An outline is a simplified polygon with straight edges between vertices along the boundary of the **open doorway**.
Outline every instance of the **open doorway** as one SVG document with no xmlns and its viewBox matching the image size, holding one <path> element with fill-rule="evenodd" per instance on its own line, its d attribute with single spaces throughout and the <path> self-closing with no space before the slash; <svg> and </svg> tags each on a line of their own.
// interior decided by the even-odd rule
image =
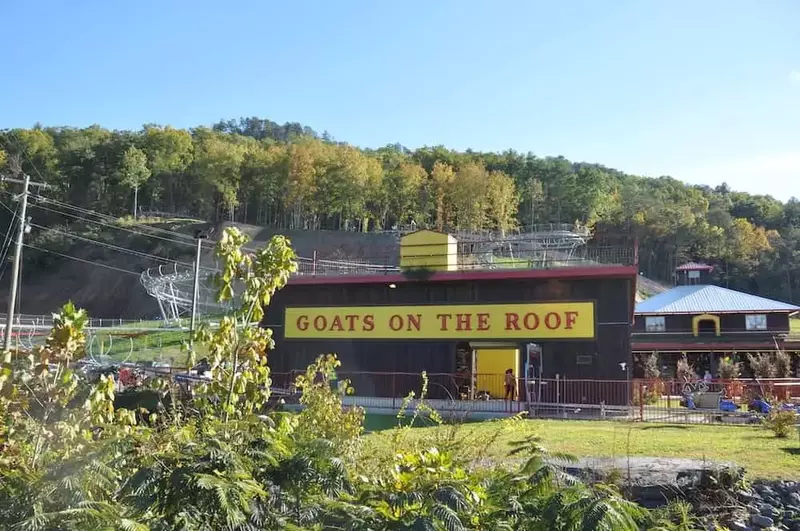
<svg viewBox="0 0 800 531">
<path fill-rule="evenodd" d="M 516 384 L 520 377 L 520 349 L 515 345 L 494 345 L 490 346 L 475 346 L 475 382 L 477 394 L 487 394 L 490 399 L 503 399 L 506 395 L 506 373 L 510 368 L 514 389 L 514 399 L 519 398 L 519 390 Z"/>
<path fill-rule="evenodd" d="M 709 320 L 702 320 L 698 322 L 698 336 L 712 336 L 716 335 L 716 322 Z"/>
<path fill-rule="evenodd" d="M 472 347 L 469 342 L 462 342 L 457 344 L 456 351 L 456 383 L 460 400 L 471 400 L 475 399 L 476 386 L 474 366 L 475 368 L 475 351 Z"/>
</svg>

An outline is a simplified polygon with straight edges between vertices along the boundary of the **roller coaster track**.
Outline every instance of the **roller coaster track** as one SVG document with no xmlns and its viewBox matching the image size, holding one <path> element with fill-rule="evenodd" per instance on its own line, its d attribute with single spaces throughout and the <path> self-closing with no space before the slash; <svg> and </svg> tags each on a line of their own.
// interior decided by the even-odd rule
<svg viewBox="0 0 800 531">
<path fill-rule="evenodd" d="M 173 263 L 146 270 L 140 276 L 140 282 L 149 295 L 155 298 L 165 322 L 176 322 L 190 313 L 192 305 L 194 276 L 194 268 Z M 297 275 L 324 275 L 383 274 L 396 273 L 400 271 L 399 267 L 378 265 L 362 261 L 340 261 L 299 257 Z M 215 292 L 207 276 L 201 275 L 198 297 L 198 314 L 221 313 L 229 309 L 232 305 L 217 302 Z M 202 268 L 208 273 L 213 273 L 214 269 Z"/>
<path fill-rule="evenodd" d="M 584 227 L 577 227 L 561 224 L 550 224 L 552 225 L 530 227 L 527 231 L 520 231 L 509 233 L 468 233 L 458 232 L 454 234 L 458 242 L 460 256 L 471 257 L 473 267 L 492 268 L 510 260 L 524 262 L 535 268 L 547 267 L 554 262 L 563 261 L 573 261 L 577 250 L 586 245 L 591 238 L 591 232 Z"/>
<path fill-rule="evenodd" d="M 529 227 L 516 231 L 503 233 L 483 231 L 468 232 L 457 231 L 452 234 L 458 242 L 459 266 L 467 268 L 496 268 L 498 263 L 511 260 L 523 267 L 546 267 L 558 261 L 569 261 L 574 259 L 575 252 L 591 239 L 591 232 L 584 227 L 561 224 L 549 224 Z M 146 270 L 140 275 L 140 282 L 149 295 L 156 299 L 165 322 L 177 322 L 191 311 L 193 290 L 194 268 L 173 263 Z M 355 259 L 343 260 L 333 260 L 299 257 L 297 275 L 329 276 L 346 275 L 373 275 L 399 273 L 401 269 L 396 265 L 383 265 Z M 206 277 L 200 284 L 198 299 L 198 313 L 221 313 L 231 306 L 216 302 L 213 291 Z M 388 232 L 396 235 L 398 242 L 403 235 L 413 231 L 417 227 L 405 227 Z M 202 268 L 209 272 L 214 269 Z"/>
</svg>

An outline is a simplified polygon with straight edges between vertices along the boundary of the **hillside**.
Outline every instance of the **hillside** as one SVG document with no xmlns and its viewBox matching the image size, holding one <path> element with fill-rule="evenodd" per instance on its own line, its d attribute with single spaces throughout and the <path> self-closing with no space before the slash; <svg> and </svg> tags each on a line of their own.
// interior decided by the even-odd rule
<svg viewBox="0 0 800 531">
<path fill-rule="evenodd" d="M 783 203 L 771 197 L 735 192 L 724 184 L 717 187 L 688 185 L 672 177 L 646 178 L 594 163 L 574 162 L 562 157 L 539 157 L 532 153 L 457 151 L 438 146 L 409 149 L 396 144 L 377 149 L 362 149 L 322 136 L 299 124 L 279 124 L 255 117 L 187 130 L 150 125 L 138 131 L 111 131 L 96 125 L 88 128 L 46 127 L 0 131 L 0 172 L 16 175 L 27 173 L 53 185 L 35 214 L 41 226 L 62 223 L 58 211 L 65 209 L 87 209 L 117 218 L 133 211 L 133 188 L 138 189 L 139 210 L 190 215 L 213 223 L 229 221 L 281 230 L 355 230 L 373 232 L 411 224 L 457 231 L 509 231 L 521 226 L 577 222 L 604 236 L 624 235 L 638 239 L 642 274 L 657 282 L 670 282 L 675 266 L 688 260 L 713 264 L 715 281 L 729 287 L 787 301 L 800 301 L 800 201 Z M 0 191 L 9 210 L 12 187 Z M 309 236 L 298 236 L 302 246 Z"/>
<path fill-rule="evenodd" d="M 156 317 L 160 313 L 157 304 L 140 285 L 139 276 L 142 271 L 173 260 L 192 263 L 195 255 L 192 245 L 146 236 L 148 229 L 136 228 L 140 234 L 90 223 L 72 223 L 69 229 L 70 237 L 53 230 L 66 231 L 65 226 L 52 230 L 34 230 L 25 241 L 38 248 L 25 248 L 23 253 L 21 306 L 22 314 L 48 314 L 69 299 L 84 308 L 93 316 L 132 319 Z M 189 235 L 198 227 L 208 227 L 207 223 L 181 222 L 164 223 L 158 222 L 149 225 Z M 0 287 L 0 304 L 6 308 L 10 279 L 10 264 L 6 264 Z M 165 258 L 161 261 L 145 255 Z M 129 224 L 120 224 L 124 228 L 130 229 Z M 123 252 L 115 248 L 128 250 Z"/>
<path fill-rule="evenodd" d="M 281 230 L 239 223 L 225 222 L 215 225 L 188 220 L 175 219 L 170 221 L 156 220 L 135 225 L 127 219 L 101 225 L 90 221 L 72 222 L 70 226 L 35 230 L 28 238 L 29 246 L 24 252 L 21 309 L 25 314 L 46 314 L 70 299 L 94 316 L 129 319 L 153 319 L 161 313 L 156 303 L 141 286 L 138 276 L 145 270 L 162 266 L 167 271 L 171 270 L 170 261 L 192 264 L 196 255 L 191 237 L 196 229 L 211 230 L 211 238 L 205 243 L 201 258 L 202 265 L 211 269 L 217 266 L 212 250 L 216 238 L 229 226 L 235 226 L 251 238 L 250 248 L 262 247 L 274 234 L 282 234 L 288 238 L 299 257 L 321 260 L 366 261 L 379 264 L 395 262 L 399 252 L 399 237 L 395 234 L 328 231 Z M 639 275 L 637 289 L 638 298 L 642 299 L 664 291 L 668 286 Z M 8 266 L 0 284 L 0 304 L 6 305 L 10 274 Z"/>
<path fill-rule="evenodd" d="M 201 256 L 201 261 L 206 268 L 216 266 L 212 250 L 215 239 L 226 227 L 234 225 L 253 239 L 248 247 L 255 248 L 264 245 L 272 235 L 280 233 L 288 237 L 299 256 L 338 260 L 397 255 L 398 243 L 395 235 L 350 232 L 278 230 L 237 223 L 212 224 L 181 220 L 159 221 L 137 226 L 124 222 L 99 226 L 92 222 L 72 223 L 69 228 L 70 237 L 57 231 L 67 232 L 66 227 L 33 231 L 26 241 L 38 249 L 26 248 L 23 255 L 21 309 L 24 314 L 47 314 L 70 299 L 94 316 L 129 319 L 151 319 L 161 314 L 155 300 L 146 293 L 140 283 L 139 276 L 144 270 L 162 265 L 169 271 L 169 261 L 191 264 L 195 258 L 194 243 L 177 235 L 192 236 L 196 229 L 213 230 Z M 0 286 L 0 305 L 6 306 L 10 279 L 10 264 L 7 264 Z"/>
</svg>

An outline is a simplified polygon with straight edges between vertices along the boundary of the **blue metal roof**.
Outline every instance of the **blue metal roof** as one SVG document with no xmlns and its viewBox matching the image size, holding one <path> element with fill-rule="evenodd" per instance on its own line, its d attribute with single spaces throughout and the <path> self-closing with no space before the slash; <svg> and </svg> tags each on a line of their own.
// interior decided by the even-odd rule
<svg viewBox="0 0 800 531">
<path fill-rule="evenodd" d="M 789 304 L 712 285 L 687 285 L 676 287 L 638 303 L 635 308 L 635 314 L 671 314 L 731 313 L 748 312 L 786 312 L 791 313 L 800 311 L 800 307 Z"/>
</svg>

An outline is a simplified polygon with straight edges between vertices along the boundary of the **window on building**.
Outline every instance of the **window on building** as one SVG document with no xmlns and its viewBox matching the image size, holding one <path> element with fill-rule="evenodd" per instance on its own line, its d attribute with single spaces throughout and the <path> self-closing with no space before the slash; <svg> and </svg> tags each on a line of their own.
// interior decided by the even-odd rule
<svg viewBox="0 0 800 531">
<path fill-rule="evenodd" d="M 665 316 L 648 316 L 645 320 L 645 327 L 647 332 L 665 332 Z"/>
<path fill-rule="evenodd" d="M 746 330 L 750 331 L 761 330 L 767 330 L 767 318 L 765 314 L 754 314 L 750 315 L 746 315 Z"/>
</svg>

